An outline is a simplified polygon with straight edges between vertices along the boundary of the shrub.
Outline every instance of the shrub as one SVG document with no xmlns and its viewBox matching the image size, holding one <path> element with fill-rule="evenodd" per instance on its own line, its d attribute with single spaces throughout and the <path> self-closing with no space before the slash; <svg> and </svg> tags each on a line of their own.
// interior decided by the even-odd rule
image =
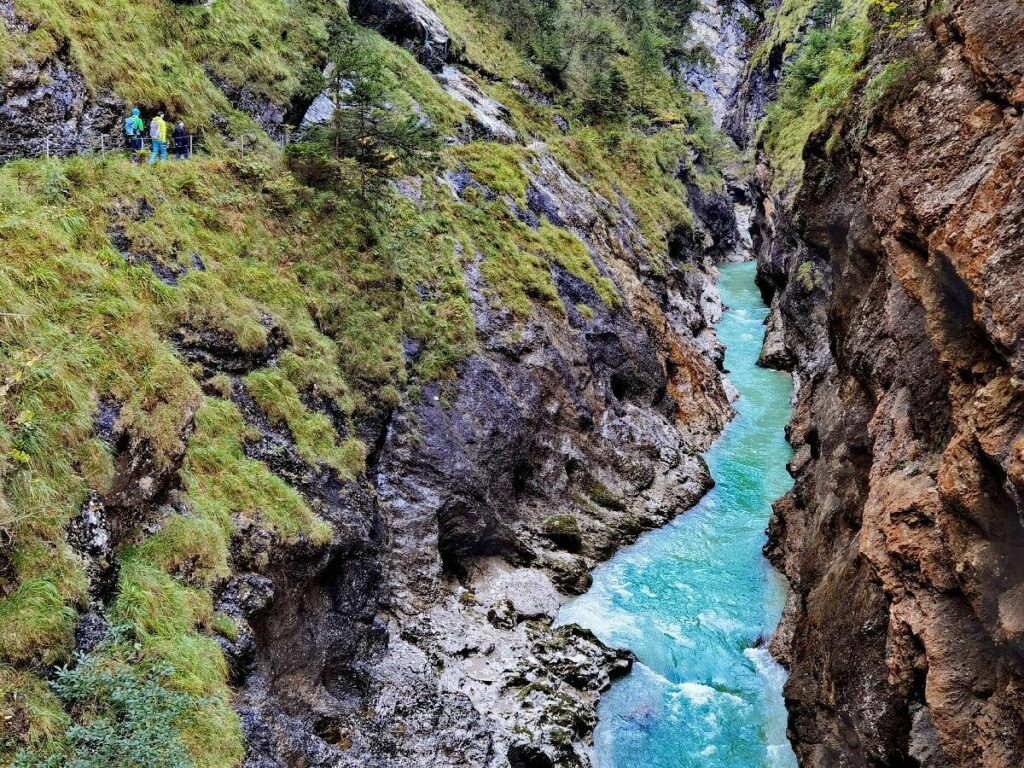
<svg viewBox="0 0 1024 768">
<path fill-rule="evenodd" d="M 15 759 L 13 768 L 112 768 L 192 768 L 178 725 L 179 719 L 203 704 L 193 696 L 170 689 L 166 684 L 173 673 L 171 666 L 158 664 L 145 668 L 125 666 L 111 660 L 99 651 L 79 658 L 77 666 L 60 670 L 52 686 L 58 697 L 70 708 L 78 722 L 67 731 L 67 754 L 43 756 L 23 750 Z"/>
</svg>

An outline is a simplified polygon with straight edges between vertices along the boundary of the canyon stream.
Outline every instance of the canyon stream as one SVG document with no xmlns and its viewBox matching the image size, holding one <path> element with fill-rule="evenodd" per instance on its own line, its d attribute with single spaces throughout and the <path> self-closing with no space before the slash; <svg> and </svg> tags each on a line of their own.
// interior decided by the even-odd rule
<svg viewBox="0 0 1024 768">
<path fill-rule="evenodd" d="M 630 675 L 616 683 L 601 701 L 594 756 L 598 768 L 795 768 L 797 762 L 786 738 L 786 713 L 782 697 L 785 674 L 764 646 L 779 621 L 785 597 L 784 582 L 762 555 L 771 502 L 787 490 L 791 482 L 785 466 L 792 453 L 784 437 L 792 386 L 790 375 L 756 367 L 767 312 L 754 281 L 755 263 L 722 265 L 719 285 L 726 310 L 716 332 L 727 348 L 726 363 L 730 380 L 739 391 L 735 417 L 705 457 L 717 485 L 695 507 L 662 529 L 647 534 L 596 571 L 591 589 L 562 608 L 558 623 L 587 626 L 607 644 L 632 650 L 638 661 Z"/>
</svg>

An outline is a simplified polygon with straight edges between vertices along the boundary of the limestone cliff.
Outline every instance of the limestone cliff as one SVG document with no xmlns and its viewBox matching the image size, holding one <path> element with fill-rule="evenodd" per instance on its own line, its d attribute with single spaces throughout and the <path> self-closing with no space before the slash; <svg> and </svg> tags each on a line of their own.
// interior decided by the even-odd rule
<svg viewBox="0 0 1024 768">
<path fill-rule="evenodd" d="M 770 155 L 760 169 L 763 189 L 758 235 L 761 286 L 772 308 L 764 361 L 793 370 L 799 385 L 789 434 L 796 451 L 791 467 L 797 485 L 775 507 L 767 553 L 789 579 L 793 589 L 773 650 L 792 669 L 786 692 L 792 741 L 803 766 L 895 766 L 1011 768 L 1024 762 L 1024 463 L 1024 395 L 1021 390 L 1024 280 L 1024 9 L 1019 2 L 954 1 L 868 9 L 872 35 L 848 102 L 812 134 L 803 151 L 803 181 L 794 197 L 769 191 Z"/>
</svg>

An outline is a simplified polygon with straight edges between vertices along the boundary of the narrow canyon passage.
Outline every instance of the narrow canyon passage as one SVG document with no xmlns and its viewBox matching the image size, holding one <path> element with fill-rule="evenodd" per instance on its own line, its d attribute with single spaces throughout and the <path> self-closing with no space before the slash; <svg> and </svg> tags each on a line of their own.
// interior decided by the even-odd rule
<svg viewBox="0 0 1024 768">
<path fill-rule="evenodd" d="M 602 701 L 595 750 L 599 768 L 748 768 L 796 766 L 795 758 L 786 740 L 786 715 L 781 692 L 785 674 L 761 645 L 777 627 L 786 588 L 761 553 L 772 500 L 784 494 L 791 482 L 785 467 L 792 453 L 784 437 L 792 384 L 789 375 L 756 367 L 767 311 L 754 282 L 755 263 L 722 265 L 720 287 L 726 310 L 717 332 L 727 349 L 726 366 L 739 394 L 736 417 L 706 456 L 716 484 L 697 507 L 623 551 L 595 573 L 592 590 L 564 607 L 558 622 L 585 625 L 608 644 L 633 650 L 639 661 L 632 674 L 615 685 Z"/>
</svg>

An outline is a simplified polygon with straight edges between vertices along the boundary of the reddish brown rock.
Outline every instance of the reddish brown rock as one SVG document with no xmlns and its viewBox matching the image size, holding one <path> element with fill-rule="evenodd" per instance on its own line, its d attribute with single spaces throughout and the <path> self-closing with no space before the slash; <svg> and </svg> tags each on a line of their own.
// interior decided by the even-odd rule
<svg viewBox="0 0 1024 768">
<path fill-rule="evenodd" d="M 1024 130 L 1024 9 L 1019 2 L 958 1 L 934 12 L 909 40 L 873 52 L 869 70 L 892 57 L 913 55 L 938 62 L 896 101 L 873 113 L 862 103 L 810 141 L 803 189 L 791 203 L 762 208 L 761 280 L 773 302 L 801 384 L 790 434 L 796 449 L 794 490 L 776 505 L 767 551 L 795 588 L 773 648 L 793 672 L 786 688 L 792 739 L 803 766 L 899 766 L 1009 768 L 1024 764 L 1024 530 L 1022 515 L 1024 424 Z M 796 269 L 809 258 L 823 278 L 810 292 L 796 280 Z M 842 140 L 824 148 L 834 128 Z"/>
</svg>

